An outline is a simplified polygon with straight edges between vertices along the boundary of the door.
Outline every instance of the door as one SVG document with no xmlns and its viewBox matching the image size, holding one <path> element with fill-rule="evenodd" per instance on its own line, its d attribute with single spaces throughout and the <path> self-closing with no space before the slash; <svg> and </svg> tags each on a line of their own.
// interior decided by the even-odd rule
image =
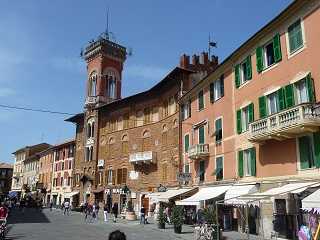
<svg viewBox="0 0 320 240">
<path fill-rule="evenodd" d="M 143 195 L 142 198 L 142 204 L 144 207 L 146 211 L 147 214 L 149 211 L 149 198 L 145 197 L 145 195 Z"/>
</svg>

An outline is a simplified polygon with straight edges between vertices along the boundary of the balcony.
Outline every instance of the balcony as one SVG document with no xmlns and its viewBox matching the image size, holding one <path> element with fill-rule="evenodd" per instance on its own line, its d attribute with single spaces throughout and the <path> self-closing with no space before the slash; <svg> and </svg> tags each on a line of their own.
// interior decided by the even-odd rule
<svg viewBox="0 0 320 240">
<path fill-rule="evenodd" d="M 97 102 L 97 97 L 95 96 L 88 96 L 85 101 L 85 106 L 92 106 L 96 104 Z"/>
<path fill-rule="evenodd" d="M 299 134 L 306 132 L 314 132 L 318 130 L 318 126 L 320 126 L 320 105 L 312 104 L 300 104 L 302 105 L 295 106 L 291 108 L 277 113 L 249 124 L 249 135 L 248 140 L 254 142 L 260 142 L 265 141 L 269 139 L 282 140 L 293 138 Z"/>
<path fill-rule="evenodd" d="M 146 151 L 144 152 L 139 152 L 131 154 L 130 154 L 129 158 L 129 162 L 135 164 L 139 164 L 146 163 L 148 164 L 157 162 L 156 161 L 156 154 L 154 152 L 150 151 Z"/>
<path fill-rule="evenodd" d="M 209 155 L 209 144 L 197 144 L 190 147 L 189 146 L 188 153 L 188 157 L 191 159 L 199 159 L 210 156 Z"/>
</svg>

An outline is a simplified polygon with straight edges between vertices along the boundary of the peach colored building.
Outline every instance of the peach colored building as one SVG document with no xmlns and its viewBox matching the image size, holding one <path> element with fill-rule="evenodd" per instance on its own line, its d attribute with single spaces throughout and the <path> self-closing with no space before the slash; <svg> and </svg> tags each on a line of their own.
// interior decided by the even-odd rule
<svg viewBox="0 0 320 240">
<path fill-rule="evenodd" d="M 320 2 L 315 0 L 306 1 L 297 0 L 243 44 L 220 64 L 216 70 L 201 81 L 180 99 L 181 115 L 182 143 L 181 156 L 185 172 L 192 172 L 192 181 L 188 184 L 202 188 L 211 187 L 211 194 L 217 186 L 233 186 L 233 189 L 247 188 L 245 193 L 259 208 L 250 207 L 247 217 L 250 227 L 250 233 L 263 235 L 265 239 L 269 239 L 271 231 L 286 239 L 294 239 L 296 230 L 302 223 L 303 215 L 299 206 L 303 197 L 312 191 L 314 184 L 320 181 L 320 108 L 318 103 L 320 99 L 320 69 L 319 52 L 320 31 L 318 25 L 320 21 Z M 244 230 L 245 226 L 237 212 L 246 215 L 245 210 L 234 203 L 220 208 L 223 228 Z M 284 194 L 274 194 L 282 189 L 274 189 L 290 182 L 291 186 L 310 186 L 289 191 Z M 231 194 L 227 189 L 214 199 L 222 201 Z M 255 191 L 270 194 L 261 201 L 251 192 Z M 181 204 L 188 206 L 187 202 Z"/>
</svg>

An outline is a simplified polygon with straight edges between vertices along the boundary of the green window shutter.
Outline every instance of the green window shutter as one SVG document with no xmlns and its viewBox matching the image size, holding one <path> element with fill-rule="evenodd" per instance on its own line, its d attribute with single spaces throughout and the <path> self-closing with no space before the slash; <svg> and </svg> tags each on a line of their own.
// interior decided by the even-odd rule
<svg viewBox="0 0 320 240">
<path fill-rule="evenodd" d="M 214 84 L 212 83 L 210 83 L 210 101 L 211 103 L 214 102 Z"/>
<path fill-rule="evenodd" d="M 243 161 L 243 151 L 239 151 L 238 154 L 238 175 L 239 177 L 243 177 L 244 173 L 243 164 L 244 166 Z"/>
<path fill-rule="evenodd" d="M 235 66 L 235 84 L 236 88 L 239 88 L 240 84 L 240 66 L 239 64 Z"/>
<path fill-rule="evenodd" d="M 319 131 L 314 133 L 313 134 L 314 143 L 315 159 L 315 166 L 318 168 L 320 168 L 320 133 Z"/>
<path fill-rule="evenodd" d="M 293 89 L 293 85 L 291 84 L 286 86 L 285 87 L 285 100 L 286 106 L 287 108 L 291 107 L 295 105 L 294 96 Z"/>
<path fill-rule="evenodd" d="M 198 109 L 200 110 L 204 108 L 204 100 L 203 91 L 201 90 L 198 94 Z"/>
<path fill-rule="evenodd" d="M 246 59 L 246 69 L 247 67 L 246 71 L 247 69 L 246 74 L 247 72 L 246 76 L 247 74 L 246 78 L 247 80 L 251 80 L 252 78 L 252 66 L 251 59 L 251 55 L 249 55 Z"/>
<path fill-rule="evenodd" d="M 184 142 L 185 148 L 185 152 L 188 152 L 189 146 L 189 134 L 187 135 L 185 135 Z"/>
<path fill-rule="evenodd" d="M 222 127 L 222 119 L 220 118 L 221 119 L 217 119 L 215 122 L 215 129 L 216 131 L 221 129 Z"/>
<path fill-rule="evenodd" d="M 204 126 L 200 126 L 202 127 L 199 127 L 198 131 L 199 137 L 199 144 L 204 144 L 205 141 L 204 136 Z"/>
<path fill-rule="evenodd" d="M 266 105 L 266 98 L 265 96 L 261 96 L 260 98 L 259 96 L 259 112 L 260 118 L 263 118 L 267 116 Z"/>
<path fill-rule="evenodd" d="M 264 66 L 263 55 L 263 51 L 262 47 L 259 46 L 256 50 L 256 60 L 257 68 L 257 72 L 260 73 L 263 71 Z"/>
<path fill-rule="evenodd" d="M 310 102 L 315 102 L 315 98 L 314 89 L 313 81 L 311 77 L 311 74 L 309 73 L 306 78 L 307 87 L 309 99 Z"/>
<path fill-rule="evenodd" d="M 273 39 L 273 44 L 274 56 L 275 62 L 280 62 L 282 59 L 281 48 L 280 35 L 279 33 L 275 35 Z"/>
<path fill-rule="evenodd" d="M 253 103 L 252 103 L 248 105 L 249 120 L 249 124 L 250 123 L 254 121 L 254 107 Z"/>
<path fill-rule="evenodd" d="M 280 88 L 278 91 L 278 95 L 279 105 L 280 111 L 285 109 L 286 107 L 285 98 L 285 94 L 284 90 L 285 92 L 284 88 Z"/>
<path fill-rule="evenodd" d="M 250 154 L 251 158 L 250 160 L 251 162 L 251 176 L 256 176 L 256 150 L 253 146 L 250 151 L 251 151 L 251 156 Z"/>
<path fill-rule="evenodd" d="M 241 115 L 241 109 L 239 109 L 239 111 L 238 109 L 236 113 L 237 123 L 237 132 L 239 135 L 242 131 Z"/>
<path fill-rule="evenodd" d="M 300 161 L 300 165 L 301 169 L 305 169 L 309 168 L 309 142 L 310 144 L 308 137 L 306 136 L 299 138 L 299 143 Z"/>
</svg>

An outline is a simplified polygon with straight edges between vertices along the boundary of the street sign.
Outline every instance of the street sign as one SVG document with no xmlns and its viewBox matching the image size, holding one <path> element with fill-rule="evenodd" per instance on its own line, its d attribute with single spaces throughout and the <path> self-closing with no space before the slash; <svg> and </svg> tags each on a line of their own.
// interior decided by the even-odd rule
<svg viewBox="0 0 320 240">
<path fill-rule="evenodd" d="M 187 181 L 191 181 L 191 173 L 177 173 L 177 181 L 182 182 Z"/>
</svg>

